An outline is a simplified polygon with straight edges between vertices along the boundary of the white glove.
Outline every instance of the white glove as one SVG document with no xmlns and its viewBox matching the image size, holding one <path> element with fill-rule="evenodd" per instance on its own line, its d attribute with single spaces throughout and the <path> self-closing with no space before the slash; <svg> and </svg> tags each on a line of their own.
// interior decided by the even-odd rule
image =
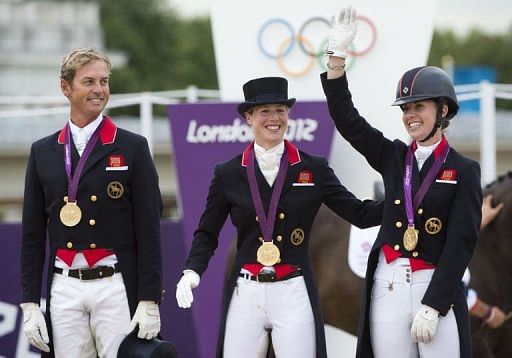
<svg viewBox="0 0 512 358">
<path fill-rule="evenodd" d="M 129 327 L 129 332 L 133 331 L 138 325 L 139 327 L 138 338 L 145 339 L 149 340 L 157 336 L 160 331 L 161 324 L 158 304 L 152 301 L 140 301 L 138 305 L 132 320 Z"/>
<path fill-rule="evenodd" d="M 23 330 L 26 337 L 31 345 L 45 352 L 50 352 L 50 349 L 48 345 L 49 339 L 47 328 L 44 316 L 37 304 L 32 302 L 20 304 L 23 314 Z"/>
<path fill-rule="evenodd" d="M 356 18 L 356 11 L 350 7 L 341 9 L 339 17 L 333 16 L 332 18 L 329 32 L 328 45 L 325 55 L 345 58 L 347 57 L 348 48 L 354 39 L 357 31 Z"/>
<path fill-rule="evenodd" d="M 183 275 L 177 285 L 176 294 L 177 303 L 180 308 L 190 308 L 193 301 L 193 297 L 192 290 L 198 286 L 200 282 L 200 276 L 195 271 L 191 270 L 183 270 Z"/>
<path fill-rule="evenodd" d="M 420 309 L 416 314 L 413 321 L 411 329 L 411 337 L 414 342 L 428 343 L 434 338 L 439 319 L 439 311 L 427 305 L 423 305 Z"/>
</svg>

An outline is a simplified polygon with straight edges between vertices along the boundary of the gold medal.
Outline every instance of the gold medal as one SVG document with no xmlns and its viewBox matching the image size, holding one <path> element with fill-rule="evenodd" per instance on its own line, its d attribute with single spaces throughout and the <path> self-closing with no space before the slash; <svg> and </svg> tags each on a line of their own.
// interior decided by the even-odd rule
<svg viewBox="0 0 512 358">
<path fill-rule="evenodd" d="M 75 226 L 80 222 L 82 215 L 81 209 L 80 209 L 76 203 L 77 202 L 68 202 L 61 208 L 60 213 L 60 219 L 62 223 L 66 226 L 71 227 Z"/>
<path fill-rule="evenodd" d="M 409 225 L 405 232 L 403 236 L 403 244 L 405 249 L 409 251 L 413 251 L 416 247 L 418 243 L 418 235 L 419 231 L 415 229 L 414 225 Z"/>
<path fill-rule="evenodd" d="M 265 266 L 271 266 L 276 264 L 280 262 L 280 252 L 277 246 L 271 241 L 269 242 L 263 242 L 261 246 L 257 249 L 257 261 Z"/>
</svg>

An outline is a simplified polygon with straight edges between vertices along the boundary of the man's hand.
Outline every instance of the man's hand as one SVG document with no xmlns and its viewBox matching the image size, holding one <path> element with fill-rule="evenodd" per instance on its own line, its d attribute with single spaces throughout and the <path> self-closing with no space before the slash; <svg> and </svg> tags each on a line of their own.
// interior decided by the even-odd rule
<svg viewBox="0 0 512 358">
<path fill-rule="evenodd" d="M 414 342 L 428 343 L 434 338 L 436 331 L 439 319 L 439 312 L 433 308 L 427 305 L 422 305 L 420 309 L 416 314 L 413 321 L 411 329 L 411 337 Z"/>
<path fill-rule="evenodd" d="M 506 316 L 504 312 L 499 308 L 494 306 L 489 308 L 490 312 L 488 313 L 490 313 L 488 317 L 484 318 L 484 322 L 491 328 L 495 329 L 501 327 L 505 321 Z"/>
<path fill-rule="evenodd" d="M 200 276 L 195 271 L 191 270 L 184 270 L 183 275 L 177 285 L 176 294 L 177 303 L 180 308 L 190 308 L 193 301 L 193 297 L 192 290 L 198 286 L 200 282 Z"/>
<path fill-rule="evenodd" d="M 503 207 L 503 203 L 498 204 L 495 208 L 492 205 L 492 195 L 486 195 L 483 201 L 482 208 L 482 220 L 480 229 L 482 229 L 486 227 L 489 223 L 493 221 Z"/>
<path fill-rule="evenodd" d="M 350 7 L 342 9 L 338 17 L 334 16 L 332 17 L 331 22 L 328 39 L 328 45 L 325 56 L 331 56 L 345 58 L 347 58 L 348 48 L 354 39 L 357 31 L 356 18 L 356 11 Z"/>
<path fill-rule="evenodd" d="M 157 336 L 160 331 L 161 324 L 158 304 L 152 301 L 140 301 L 138 305 L 132 320 L 129 327 L 130 332 L 134 330 L 138 325 L 139 327 L 138 338 L 145 339 L 149 340 Z"/>
<path fill-rule="evenodd" d="M 48 345 L 49 339 L 47 328 L 44 316 L 37 304 L 32 302 L 20 304 L 23 314 L 23 331 L 29 342 L 33 346 L 45 352 L 50 352 L 50 349 Z"/>
</svg>

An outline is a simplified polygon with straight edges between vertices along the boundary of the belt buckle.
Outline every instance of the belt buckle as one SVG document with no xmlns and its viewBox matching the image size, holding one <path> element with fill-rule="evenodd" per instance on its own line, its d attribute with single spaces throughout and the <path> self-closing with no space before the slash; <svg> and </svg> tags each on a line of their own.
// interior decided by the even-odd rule
<svg viewBox="0 0 512 358">
<path fill-rule="evenodd" d="M 78 270 L 79 278 L 82 282 L 83 281 L 82 274 L 82 270 L 80 267 Z"/>
<path fill-rule="evenodd" d="M 259 273 L 257 276 L 257 281 L 260 282 L 272 282 L 276 281 L 275 273 L 273 272 L 266 272 L 264 273 Z"/>
<path fill-rule="evenodd" d="M 113 276 L 115 273 L 115 268 L 111 266 L 105 266 L 100 269 L 99 267 L 99 273 L 98 271 L 99 277 L 100 278 L 110 277 Z"/>
</svg>

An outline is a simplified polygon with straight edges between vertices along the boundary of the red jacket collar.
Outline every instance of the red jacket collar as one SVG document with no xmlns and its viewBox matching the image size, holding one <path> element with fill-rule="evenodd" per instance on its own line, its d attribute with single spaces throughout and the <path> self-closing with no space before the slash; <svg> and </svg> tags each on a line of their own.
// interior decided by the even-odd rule
<svg viewBox="0 0 512 358">
<path fill-rule="evenodd" d="M 107 116 L 103 116 L 103 122 L 102 122 L 99 134 L 99 138 L 102 144 L 110 144 L 114 143 L 116 136 L 117 131 L 117 127 L 114 123 L 111 118 Z M 60 131 L 58 138 L 58 144 L 64 144 L 65 140 L 66 131 L 67 125 Z"/>
<path fill-rule="evenodd" d="M 435 158 L 438 158 L 441 154 L 446 146 L 448 145 L 448 142 L 444 136 L 444 134 L 439 144 L 434 150 L 434 154 Z M 413 141 L 412 144 L 412 148 L 413 152 L 416 151 L 416 150 L 418 146 L 416 141 Z"/>
<path fill-rule="evenodd" d="M 291 142 L 285 140 L 285 150 L 287 151 L 288 157 L 288 161 L 290 165 L 294 165 L 300 162 L 301 162 L 300 154 L 298 148 L 294 146 Z M 242 166 L 247 167 L 248 164 L 249 154 L 250 151 L 253 150 L 254 142 L 251 142 L 244 150 L 242 154 L 242 158 L 241 163 Z"/>
</svg>

